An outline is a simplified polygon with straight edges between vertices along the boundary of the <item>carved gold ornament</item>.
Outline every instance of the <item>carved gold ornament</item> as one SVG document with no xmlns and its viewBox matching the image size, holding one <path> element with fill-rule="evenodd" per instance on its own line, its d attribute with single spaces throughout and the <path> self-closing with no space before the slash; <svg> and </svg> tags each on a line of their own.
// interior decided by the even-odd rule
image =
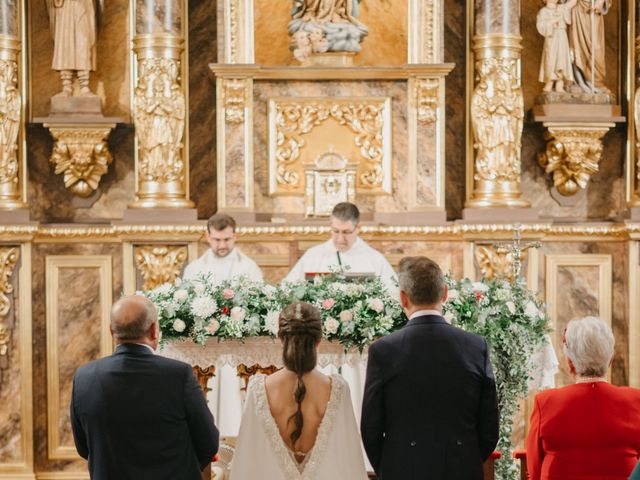
<svg viewBox="0 0 640 480">
<path fill-rule="evenodd" d="M 241 378 L 244 383 L 244 387 L 240 390 L 246 391 L 250 378 L 254 375 L 259 374 L 270 375 L 281 369 L 273 365 L 270 365 L 266 367 L 262 367 L 261 365 L 257 364 L 250 366 L 243 364 L 237 365 L 237 376 Z"/>
<path fill-rule="evenodd" d="M 185 125 L 185 97 L 180 84 L 180 61 L 168 58 L 155 57 L 139 59 L 138 68 L 139 76 L 135 94 L 135 104 L 134 113 L 136 132 L 139 144 L 139 175 L 143 181 L 162 183 L 175 181 L 182 182 L 184 178 L 185 166 L 182 158 L 183 140 Z"/>
<path fill-rule="evenodd" d="M 580 188 L 586 188 L 590 177 L 599 170 L 599 163 L 602 159 L 603 149 L 602 137 L 609 131 L 609 126 L 589 126 L 567 125 L 556 127 L 549 126 L 547 135 L 549 139 L 545 152 L 538 155 L 538 162 L 544 168 L 546 173 L 553 173 L 553 184 L 562 195 L 570 196 L 578 192 Z"/>
<path fill-rule="evenodd" d="M 50 126 L 50 130 L 55 142 L 50 160 L 55 166 L 55 174 L 64 174 L 64 181 L 65 187 L 70 189 L 75 194 L 81 197 L 89 197 L 98 187 L 101 177 L 108 171 L 108 167 L 112 162 L 112 157 L 107 145 L 106 140 L 113 125 L 97 127 L 84 127 L 80 126 L 72 128 Z"/>
<path fill-rule="evenodd" d="M 144 290 L 151 290 L 165 283 L 173 283 L 180 275 L 185 262 L 187 258 L 187 246 L 146 245 L 137 247 L 135 253 L 135 262 L 136 266 L 140 272 L 144 282 L 142 288 Z"/>
<path fill-rule="evenodd" d="M 226 123 L 237 124 L 244 122 L 244 110 L 246 106 L 247 96 L 248 80 L 244 79 L 239 79 L 225 78 L 223 81 L 223 88 L 225 115 Z"/>
<path fill-rule="evenodd" d="M 474 180 L 519 182 L 520 176 L 521 146 L 521 137 L 524 113 L 523 96 L 517 71 L 518 60 L 514 58 L 491 57 L 477 61 L 475 66 L 478 77 L 472 98 L 471 116 L 474 138 L 474 147 L 476 151 Z"/>
<path fill-rule="evenodd" d="M 20 129 L 21 98 L 18 90 L 17 79 L 17 62 L 8 60 L 0 60 L 0 184 L 10 184 L 14 189 L 18 189 L 18 159 L 17 155 L 18 147 L 17 141 Z"/>
<path fill-rule="evenodd" d="M 206 398 L 207 393 L 212 390 L 208 386 L 208 382 L 211 378 L 215 376 L 215 372 L 216 370 L 215 366 L 210 366 L 203 368 L 197 365 L 192 367 L 192 370 L 201 389 Z"/>
<path fill-rule="evenodd" d="M 417 79 L 415 92 L 417 115 L 418 122 L 426 125 L 434 123 L 437 119 L 438 99 L 438 89 L 440 82 L 438 78 L 431 78 L 429 79 L 422 78 Z"/>
<path fill-rule="evenodd" d="M 369 192 L 390 192 L 391 157 L 390 152 L 390 99 L 359 99 L 321 99 L 271 100 L 270 110 L 272 118 L 270 126 L 270 193 L 285 193 L 304 194 L 303 183 L 303 166 L 300 160 L 301 153 L 306 144 L 305 136 L 310 135 L 314 128 L 332 118 L 340 125 L 346 127 L 353 133 L 347 141 L 350 149 L 355 144 L 359 153 L 358 161 L 357 188 Z M 332 139 L 339 146 L 342 138 Z"/>
<path fill-rule="evenodd" d="M 11 342 L 11 335 L 12 331 L 11 320 L 7 321 L 7 315 L 9 314 L 12 304 L 11 294 L 14 290 L 11 280 L 19 255 L 19 250 L 15 247 L 0 248 L 0 370 L 4 369 L 8 364 L 7 359 Z"/>
<path fill-rule="evenodd" d="M 513 279 L 513 254 L 509 251 L 505 249 L 496 249 L 495 247 L 484 245 L 477 245 L 475 251 L 475 258 L 478 266 L 483 277 L 488 280 L 501 279 L 507 279 L 510 283 Z M 522 254 L 522 262 L 526 257 L 526 250 Z"/>
</svg>

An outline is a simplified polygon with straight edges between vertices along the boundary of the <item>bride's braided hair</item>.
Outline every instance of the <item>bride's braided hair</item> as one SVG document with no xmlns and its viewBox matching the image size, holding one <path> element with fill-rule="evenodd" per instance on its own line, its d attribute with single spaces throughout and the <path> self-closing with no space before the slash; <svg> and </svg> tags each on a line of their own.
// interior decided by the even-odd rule
<svg viewBox="0 0 640 480">
<path fill-rule="evenodd" d="M 297 374 L 297 384 L 294 396 L 297 406 L 296 412 L 287 420 L 294 421 L 295 428 L 290 437 L 291 445 L 293 449 L 296 442 L 300 437 L 303 429 L 303 418 L 301 405 L 306 393 L 306 388 L 302 376 L 315 368 L 317 361 L 316 345 L 322 338 L 321 318 L 319 310 L 309 303 L 303 302 L 295 302 L 285 307 L 281 312 L 279 318 L 279 327 L 278 336 L 283 340 L 283 363 L 287 369 Z"/>
</svg>

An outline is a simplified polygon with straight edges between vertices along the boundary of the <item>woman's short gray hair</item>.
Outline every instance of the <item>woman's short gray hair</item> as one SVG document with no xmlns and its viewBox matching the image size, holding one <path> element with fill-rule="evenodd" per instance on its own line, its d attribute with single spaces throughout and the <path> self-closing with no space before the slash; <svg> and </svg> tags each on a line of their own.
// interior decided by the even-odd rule
<svg viewBox="0 0 640 480">
<path fill-rule="evenodd" d="M 595 317 L 590 316 L 579 319 L 570 320 L 566 328 L 563 340 L 563 352 L 572 362 L 578 375 L 583 377 L 592 376 L 605 376 L 614 351 L 615 340 L 611 329 L 604 321 Z"/>
</svg>

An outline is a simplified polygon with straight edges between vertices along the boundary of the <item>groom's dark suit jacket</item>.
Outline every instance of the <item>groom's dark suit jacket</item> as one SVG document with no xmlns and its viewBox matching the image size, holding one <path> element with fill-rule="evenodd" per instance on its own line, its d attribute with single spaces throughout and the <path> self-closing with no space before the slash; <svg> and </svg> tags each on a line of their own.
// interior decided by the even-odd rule
<svg viewBox="0 0 640 480">
<path fill-rule="evenodd" d="M 441 316 L 427 315 L 414 318 L 402 329 L 373 343 L 369 348 L 367 372 L 361 422 L 361 433 L 366 452 L 380 480 L 434 479 L 439 480 L 483 480 L 482 464 L 495 448 L 498 437 L 498 413 L 495 384 L 486 339 L 449 325 Z"/>
<path fill-rule="evenodd" d="M 218 448 L 218 433 L 204 396 L 188 364 L 155 355 L 143 345 L 123 344 L 117 347 L 114 354 L 81 367 L 75 374 L 70 408 L 73 432 L 77 450 L 82 457 L 87 459 L 92 480 L 200 480 L 200 472 L 211 460 Z"/>
</svg>

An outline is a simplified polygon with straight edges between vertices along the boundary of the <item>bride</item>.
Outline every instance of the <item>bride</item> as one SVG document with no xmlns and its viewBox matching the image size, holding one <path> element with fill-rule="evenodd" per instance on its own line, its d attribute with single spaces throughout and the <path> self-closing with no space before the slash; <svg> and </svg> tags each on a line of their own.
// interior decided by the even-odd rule
<svg viewBox="0 0 640 480">
<path fill-rule="evenodd" d="M 322 337 L 320 312 L 309 303 L 297 302 L 286 306 L 280 314 L 278 336 L 283 344 L 283 361 L 285 368 L 269 376 L 257 375 L 250 382 L 235 453 L 231 462 L 230 480 L 333 480 L 337 478 L 367 479 L 361 445 L 347 384 L 340 375 L 326 376 L 316 369 L 317 347 Z"/>
</svg>

